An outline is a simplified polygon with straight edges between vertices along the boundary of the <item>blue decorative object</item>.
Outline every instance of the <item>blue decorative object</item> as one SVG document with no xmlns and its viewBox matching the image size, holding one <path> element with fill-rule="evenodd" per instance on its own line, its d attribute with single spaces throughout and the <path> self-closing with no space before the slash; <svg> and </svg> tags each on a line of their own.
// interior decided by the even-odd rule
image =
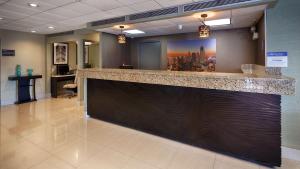
<svg viewBox="0 0 300 169">
<path fill-rule="evenodd" d="M 28 76 L 32 76 L 33 72 L 33 69 L 27 69 Z"/>
<path fill-rule="evenodd" d="M 21 76 L 21 65 L 17 65 L 16 68 L 16 76 L 19 76 L 17 77 Z"/>
</svg>

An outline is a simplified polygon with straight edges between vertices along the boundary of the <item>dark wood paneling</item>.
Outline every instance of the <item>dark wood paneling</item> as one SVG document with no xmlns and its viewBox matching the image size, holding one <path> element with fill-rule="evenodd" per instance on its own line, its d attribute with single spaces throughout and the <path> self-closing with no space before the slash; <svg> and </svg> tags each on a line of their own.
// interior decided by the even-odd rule
<svg viewBox="0 0 300 169">
<path fill-rule="evenodd" d="M 281 128 L 280 103 L 281 97 L 277 95 L 271 95 L 252 93 L 180 87 L 157 85 L 102 80 L 88 79 L 87 104 L 88 113 L 91 117 L 118 124 L 178 141 L 200 147 L 267 165 L 274 166 L 280 166 L 281 162 Z"/>
</svg>

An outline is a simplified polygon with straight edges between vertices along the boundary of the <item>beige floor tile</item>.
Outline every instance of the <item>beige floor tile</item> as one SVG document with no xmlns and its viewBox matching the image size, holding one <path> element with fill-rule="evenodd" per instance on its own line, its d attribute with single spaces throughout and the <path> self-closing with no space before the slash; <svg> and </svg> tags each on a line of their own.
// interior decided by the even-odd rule
<svg viewBox="0 0 300 169">
<path fill-rule="evenodd" d="M 1 146 L 0 149 L 0 159 L 1 169 L 26 169 L 31 167 L 47 159 L 50 155 L 50 154 L 31 143 L 23 140 L 23 141 L 6 144 Z"/>
<path fill-rule="evenodd" d="M 282 166 L 279 168 L 277 169 L 300 169 L 300 161 L 296 161 L 287 159 L 282 159 Z"/>
<path fill-rule="evenodd" d="M 108 126 L 104 126 L 100 128 L 98 128 L 95 130 L 88 130 L 87 132 L 86 139 L 91 141 L 97 144 L 97 145 L 104 146 L 109 146 L 109 144 L 111 144 L 116 140 L 120 139 L 122 137 L 126 137 L 127 133 L 112 127 Z"/>
<path fill-rule="evenodd" d="M 147 164 L 135 159 L 129 159 L 127 163 L 122 169 L 159 169 L 155 167 Z"/>
<path fill-rule="evenodd" d="M 138 152 L 132 157 L 134 158 L 141 161 L 158 168 L 166 168 L 167 166 L 171 161 L 176 151 L 177 147 L 174 146 L 166 143 L 167 142 L 162 142 L 152 138 L 148 136 L 144 136 L 139 138 L 139 140 L 142 144 L 138 146 Z"/>
<path fill-rule="evenodd" d="M 186 147 L 184 148 L 179 148 L 176 152 L 171 162 L 168 166 L 167 168 L 170 169 L 213 169 L 215 158 L 215 154 L 214 154 L 211 152 L 203 150 L 196 148 L 190 147 Z"/>
<path fill-rule="evenodd" d="M 254 163 L 249 162 L 242 160 L 241 160 L 231 157 L 219 154 L 216 154 L 216 160 L 215 158 L 214 168 L 217 169 L 259 169 L 260 167 L 260 166 Z"/>
<path fill-rule="evenodd" d="M 120 152 L 130 157 L 134 156 L 139 150 L 139 146 L 144 143 L 140 142 L 139 135 L 137 134 L 129 134 L 129 133 L 126 135 L 122 135 L 124 136 L 120 137 L 117 139 L 112 140 L 107 146 L 112 149 L 116 151 Z"/>
<path fill-rule="evenodd" d="M 128 160 L 128 157 L 123 154 L 107 148 L 100 152 L 96 155 L 83 163 L 79 166 L 79 169 L 122 169 L 126 164 Z"/>
<path fill-rule="evenodd" d="M 7 129 L 3 127 L 0 126 L 0 145 L 3 144 L 9 143 L 21 140 L 22 138 L 23 137 L 19 135 L 11 132 Z"/>
<path fill-rule="evenodd" d="M 84 139 L 80 139 L 71 144 L 62 146 L 62 148 L 55 153 L 53 153 L 61 159 L 77 167 L 79 164 L 83 163 L 87 160 L 94 156 L 103 149 L 98 145 L 90 141 L 88 141 Z"/>
<path fill-rule="evenodd" d="M 88 135 L 88 131 L 89 133 L 97 129 L 100 129 L 104 127 L 105 126 L 103 122 L 102 124 L 101 121 L 92 119 L 90 118 L 82 118 L 70 122 L 69 125 L 69 130 L 77 135 L 82 137 L 86 137 Z"/>
<path fill-rule="evenodd" d="M 55 152 L 65 145 L 68 145 L 80 139 L 81 138 L 73 133 L 69 132 L 68 127 L 67 125 L 57 125 L 56 126 L 48 125 L 41 128 L 37 131 L 23 138 L 27 140 L 48 151 L 49 152 L 53 153 Z"/>
<path fill-rule="evenodd" d="M 66 162 L 64 162 L 64 161 L 57 158 L 53 156 L 48 159 L 37 165 L 29 169 L 74 169 L 76 168 Z"/>
</svg>

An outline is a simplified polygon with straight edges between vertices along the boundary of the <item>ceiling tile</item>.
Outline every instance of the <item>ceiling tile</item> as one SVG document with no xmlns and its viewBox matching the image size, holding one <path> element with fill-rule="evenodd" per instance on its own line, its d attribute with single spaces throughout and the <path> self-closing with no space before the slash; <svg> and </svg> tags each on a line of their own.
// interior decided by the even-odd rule
<svg viewBox="0 0 300 169">
<path fill-rule="evenodd" d="M 146 0 L 116 0 L 118 1 L 124 5 L 130 5 L 136 3 L 144 2 Z"/>
<path fill-rule="evenodd" d="M 71 10 L 75 12 L 83 15 L 92 13 L 97 12 L 100 10 L 95 7 L 91 6 L 90 6 L 80 2 L 76 2 L 78 3 L 73 3 L 69 5 L 65 6 L 64 5 L 64 9 Z"/>
<path fill-rule="evenodd" d="M 125 7 L 116 8 L 111 10 L 105 11 L 115 17 L 120 16 L 128 15 L 132 14 L 137 13 L 137 11 L 128 7 L 125 6 Z"/>
<path fill-rule="evenodd" d="M 97 12 L 92 14 L 91 14 L 78 17 L 64 20 L 57 23 L 64 25 L 65 26 L 73 26 L 85 24 L 86 26 L 86 23 L 93 21 L 101 20 L 104 19 L 113 17 L 105 12 Z"/>
<path fill-rule="evenodd" d="M 147 22 L 147 24 L 152 25 L 150 26 L 154 27 L 161 26 L 159 27 L 164 26 L 174 26 L 175 24 L 166 19 L 164 20 L 159 20 Z"/>
<path fill-rule="evenodd" d="M 180 5 L 194 2 L 191 0 L 156 0 L 158 3 L 164 7 L 167 7 Z"/>
<path fill-rule="evenodd" d="M 43 2 L 44 2 L 57 6 L 62 6 L 68 4 L 73 3 L 79 0 L 39 0 Z"/>
<path fill-rule="evenodd" d="M 57 15 L 46 12 L 42 12 L 44 13 L 40 13 L 34 16 L 41 19 L 42 19 L 48 22 L 55 22 L 60 21 L 65 19 L 67 18 L 60 15 Z"/>
<path fill-rule="evenodd" d="M 83 0 L 80 2 L 87 4 L 91 6 L 96 7 L 101 10 L 104 11 L 110 10 L 116 8 L 123 6 L 124 5 L 119 2 L 120 1 L 112 0 Z"/>
<path fill-rule="evenodd" d="M 49 22 L 45 20 L 34 16 L 30 17 L 28 17 L 24 19 L 16 21 L 16 23 L 22 24 L 25 25 L 30 25 L 34 27 L 37 26 L 42 25 L 47 23 Z"/>
<path fill-rule="evenodd" d="M 139 12 L 143 12 L 151 10 L 153 10 L 158 9 L 163 7 L 161 6 L 156 2 L 152 0 L 148 0 L 150 1 L 146 1 L 144 2 L 138 3 L 131 5 L 130 4 L 130 8 L 131 8 Z"/>
<path fill-rule="evenodd" d="M 81 15 L 83 15 L 79 13 L 65 8 L 66 7 L 59 7 L 48 11 L 47 12 L 51 14 L 62 16 L 66 18 L 72 18 L 77 17 Z"/>
<path fill-rule="evenodd" d="M 40 11 L 34 8 L 30 8 L 30 7 L 26 5 L 26 6 L 18 4 L 13 4 L 15 3 L 7 2 L 9 3 L 5 3 L 5 4 L 0 6 L 0 10 L 2 9 L 12 11 L 21 13 L 25 14 L 30 15 L 40 12 Z"/>
<path fill-rule="evenodd" d="M 16 12 L 4 9 L 0 9 L 0 16 L 4 18 L 10 19 L 11 20 L 15 20 L 26 17 L 27 15 L 28 17 L 28 14 L 20 13 L 21 12 Z"/>
<path fill-rule="evenodd" d="M 7 26 L 14 27 L 20 29 L 24 29 L 25 30 L 26 29 L 27 30 L 33 27 L 29 25 L 20 24 L 15 22 L 11 22 L 13 23 L 6 24 Z"/>
<path fill-rule="evenodd" d="M 58 5 L 54 5 L 46 2 L 39 0 L 10 0 L 9 3 L 11 4 L 20 5 L 18 6 L 23 6 L 25 8 L 29 8 L 33 9 L 27 5 L 29 4 L 27 3 L 35 3 L 39 5 L 40 6 L 36 8 L 35 7 L 34 10 L 38 10 L 38 11 L 42 12 L 40 11 L 45 11 L 53 8 L 58 7 Z"/>
</svg>

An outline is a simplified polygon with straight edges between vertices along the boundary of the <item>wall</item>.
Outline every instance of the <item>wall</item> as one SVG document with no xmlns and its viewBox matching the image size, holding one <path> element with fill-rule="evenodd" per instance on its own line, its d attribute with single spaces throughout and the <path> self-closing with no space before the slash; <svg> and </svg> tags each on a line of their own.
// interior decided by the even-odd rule
<svg viewBox="0 0 300 169">
<path fill-rule="evenodd" d="M 248 27 L 243 29 L 239 29 L 223 30 L 213 31 L 211 38 L 216 38 L 217 44 L 217 59 L 216 72 L 241 72 L 240 68 L 241 64 L 250 63 L 255 63 L 255 57 L 257 54 L 257 41 L 252 41 L 252 35 Z M 162 46 L 161 67 L 163 69 L 167 69 L 167 59 L 166 55 L 167 51 L 167 41 L 172 40 L 194 39 L 198 39 L 198 33 L 189 33 L 187 34 L 182 34 L 161 36 L 151 37 L 137 38 L 131 39 L 132 43 L 131 44 L 131 60 L 134 67 L 138 67 L 138 52 L 139 54 L 138 44 L 144 41 L 160 41 Z"/>
<path fill-rule="evenodd" d="M 276 6 L 272 9 L 267 9 L 266 25 L 267 31 L 267 51 L 288 51 L 289 56 L 288 67 L 282 69 L 283 74 L 292 77 L 296 78 L 296 92 L 295 96 L 282 96 L 282 145 L 292 148 L 300 149 L 300 94 L 300 65 L 300 22 L 300 9 L 299 11 L 300 1 L 298 0 L 279 0 Z"/>
<path fill-rule="evenodd" d="M 99 43 L 95 43 L 97 44 L 93 44 L 89 46 L 89 63 L 93 65 L 91 66 L 94 68 L 100 68 L 100 64 L 99 51 Z"/>
<path fill-rule="evenodd" d="M 257 46 L 258 44 L 257 49 L 258 50 L 257 53 L 258 53 L 255 58 L 255 63 L 259 65 L 265 66 L 265 16 L 262 16 L 262 17 L 259 21 L 256 26 L 257 30 L 257 31 L 259 34 L 259 39 L 257 41 Z"/>
<path fill-rule="evenodd" d="M 127 38 L 127 43 L 125 44 L 119 44 L 117 41 L 117 36 L 115 35 L 110 34 L 106 33 L 101 33 L 101 42 L 100 40 L 101 50 L 100 48 L 102 59 L 102 67 L 105 68 L 118 68 L 123 64 L 129 64 L 130 62 L 130 40 L 131 39 Z"/>
<path fill-rule="evenodd" d="M 0 29 L 0 33 L 1 45 L 3 49 L 14 49 L 16 53 L 16 56 L 10 57 L 1 57 L 1 105 L 13 104 L 16 100 L 16 82 L 7 80 L 9 75 L 15 75 L 15 68 L 17 64 L 20 64 L 22 68 L 22 73 L 26 73 L 26 68 L 33 68 L 35 74 L 42 74 L 44 78 L 36 80 L 36 90 L 37 98 L 41 98 L 45 96 L 45 73 L 46 69 L 45 64 L 46 66 L 45 47 L 45 36 L 41 35 L 19 32 L 15 31 L 3 30 Z"/>
<path fill-rule="evenodd" d="M 71 70 L 72 69 L 77 68 L 77 46 L 76 42 L 68 42 L 69 52 L 69 59 L 68 64 Z"/>
</svg>

